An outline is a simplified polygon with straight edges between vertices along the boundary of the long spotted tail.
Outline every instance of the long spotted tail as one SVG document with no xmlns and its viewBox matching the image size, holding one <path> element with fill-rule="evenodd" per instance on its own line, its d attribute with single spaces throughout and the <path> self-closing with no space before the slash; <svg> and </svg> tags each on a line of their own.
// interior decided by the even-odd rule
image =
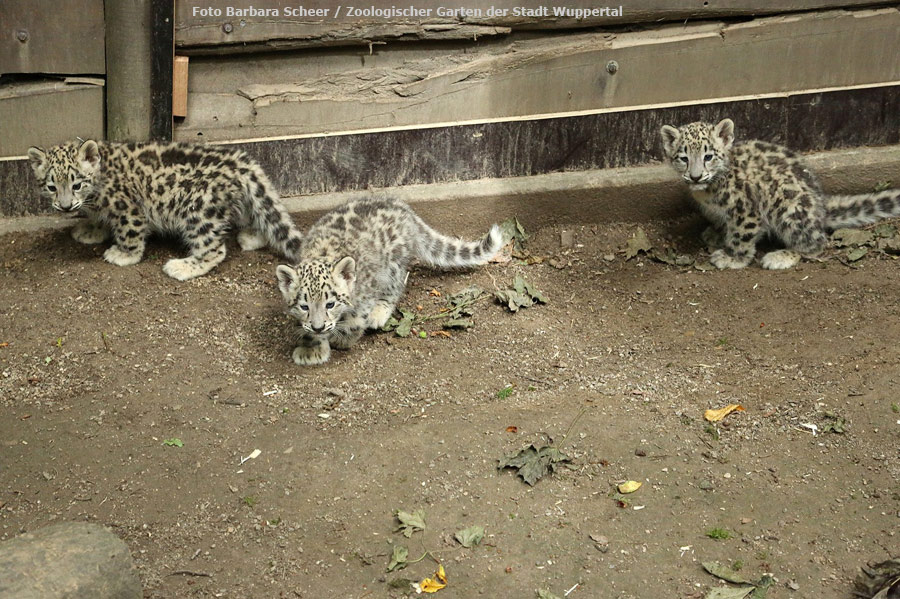
<svg viewBox="0 0 900 599">
<path fill-rule="evenodd" d="M 413 214 L 413 221 L 416 229 L 414 253 L 419 260 L 431 266 L 445 268 L 474 266 L 484 264 L 498 252 L 502 245 L 502 236 L 499 228 L 496 224 L 492 226 L 489 232 L 479 241 L 466 241 L 462 239 L 441 234 L 429 226 L 417 215 Z"/>
<path fill-rule="evenodd" d="M 248 216 L 253 228 L 262 234 L 267 244 L 278 251 L 286 258 L 294 263 L 298 261 L 302 235 L 287 211 L 281 203 L 278 195 L 269 179 L 259 166 L 254 165 L 250 173 L 245 176 L 244 183 L 249 212 Z"/>
<path fill-rule="evenodd" d="M 830 196 L 826 198 L 826 226 L 832 229 L 844 227 L 855 227 L 877 222 L 883 219 L 900 216 L 900 189 L 891 189 L 874 193 L 855 195 L 844 195 Z"/>
</svg>

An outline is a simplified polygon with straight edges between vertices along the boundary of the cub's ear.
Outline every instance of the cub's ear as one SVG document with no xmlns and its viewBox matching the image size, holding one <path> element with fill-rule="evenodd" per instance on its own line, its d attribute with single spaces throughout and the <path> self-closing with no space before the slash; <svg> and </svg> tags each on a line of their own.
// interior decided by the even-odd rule
<svg viewBox="0 0 900 599">
<path fill-rule="evenodd" d="M 730 119 L 727 118 L 720 121 L 714 128 L 714 136 L 721 141 L 725 149 L 730 148 L 734 140 L 734 122 Z"/>
<path fill-rule="evenodd" d="M 27 152 L 31 167 L 37 178 L 42 180 L 45 176 L 48 165 L 47 157 L 45 151 L 38 147 L 30 147 Z"/>
<path fill-rule="evenodd" d="M 664 150 L 667 156 L 672 157 L 675 155 L 679 141 L 681 136 L 677 128 L 667 125 L 663 125 L 660 130 L 660 133 L 663 144 Z"/>
<path fill-rule="evenodd" d="M 279 288 L 284 298 L 287 302 L 291 302 L 293 299 L 291 292 L 292 287 L 298 283 L 298 276 L 296 271 L 291 267 L 284 265 L 279 265 L 276 270 L 276 275 L 278 282 Z"/>
<path fill-rule="evenodd" d="M 344 282 L 349 287 L 351 288 L 356 279 L 355 270 L 356 265 L 355 261 L 351 256 L 346 256 L 336 263 L 332 270 L 333 275 L 336 279 Z"/>
<path fill-rule="evenodd" d="M 81 166 L 88 169 L 96 169 L 100 163 L 100 157 L 99 148 L 97 142 L 93 140 L 87 140 L 82 143 L 77 153 L 77 159 Z"/>
</svg>

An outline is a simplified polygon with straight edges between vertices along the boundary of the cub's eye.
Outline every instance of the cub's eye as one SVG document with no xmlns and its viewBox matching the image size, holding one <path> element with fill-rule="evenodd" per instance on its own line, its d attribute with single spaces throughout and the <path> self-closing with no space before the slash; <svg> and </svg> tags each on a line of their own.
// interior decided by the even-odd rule
<svg viewBox="0 0 900 599">
<path fill-rule="evenodd" d="M 55 192 L 57 189 L 55 185 L 51 184 L 47 184 L 46 187 L 48 191 Z"/>
<path fill-rule="evenodd" d="M 329 310 L 335 307 L 335 303 L 334 301 L 330 301 L 328 302 L 327 302 L 325 307 Z"/>
<path fill-rule="evenodd" d="M 309 308 L 309 306 L 305 304 L 300 304 L 302 305 L 299 305 L 300 310 L 305 311 L 303 312 L 308 312 Z"/>
<path fill-rule="evenodd" d="M 684 163 L 688 163 L 689 161 L 687 156 L 679 156 L 679 160 L 683 162 Z"/>
<path fill-rule="evenodd" d="M 707 162 L 711 161 L 713 158 L 714 157 L 713 154 L 708 154 L 704 155 L 704 161 Z"/>
<path fill-rule="evenodd" d="M 81 188 L 82 187 L 82 183 L 80 182 L 76 182 L 72 184 L 72 190 L 75 191 L 79 191 Z"/>
</svg>

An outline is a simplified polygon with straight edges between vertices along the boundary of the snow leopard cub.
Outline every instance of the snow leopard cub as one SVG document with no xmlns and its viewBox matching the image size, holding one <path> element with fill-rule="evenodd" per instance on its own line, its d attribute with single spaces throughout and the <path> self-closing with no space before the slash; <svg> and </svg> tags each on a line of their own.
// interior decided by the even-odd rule
<svg viewBox="0 0 900 599">
<path fill-rule="evenodd" d="M 289 314 L 298 321 L 300 337 L 292 359 L 299 365 L 321 364 L 329 360 L 331 347 L 345 349 L 357 342 L 366 329 L 379 329 L 389 320 L 404 290 L 409 261 L 417 259 L 428 265 L 441 268 L 474 266 L 486 263 L 501 248 L 501 232 L 495 224 L 482 240 L 471 242 L 443 235 L 432 229 L 404 203 L 396 200 L 367 199 L 350 202 L 324 215 L 305 235 L 300 250 L 300 262 L 294 267 L 279 265 L 276 272 L 280 290 L 289 308 Z"/>
<path fill-rule="evenodd" d="M 163 269 L 167 275 L 183 281 L 206 273 L 225 259 L 224 235 L 233 224 L 239 228 L 238 241 L 243 250 L 255 250 L 268 244 L 290 259 L 295 259 L 301 236 L 260 166 L 244 152 L 230 148 L 169 143 L 117 143 L 88 140 L 68 143 L 45 150 L 33 146 L 28 152 L 33 171 L 42 185 L 41 195 L 51 201 L 54 208 L 63 212 L 82 212 L 88 219 L 72 228 L 72 237 L 83 244 L 98 244 L 112 236 L 114 244 L 104 252 L 104 259 L 119 266 L 137 264 L 143 256 L 146 238 L 151 231 L 179 235 L 190 247 L 190 257 L 168 260 Z"/>
<path fill-rule="evenodd" d="M 900 215 L 900 189 L 849 196 L 829 196 L 824 194 L 815 175 L 809 171 L 795 153 L 779 145 L 754 140 L 734 144 L 734 123 L 728 118 L 715 125 L 702 122 L 691 123 L 678 128 L 666 125 L 660 131 L 666 155 L 674 168 L 688 184 L 692 195 L 711 225 L 703 234 L 704 241 L 718 247 L 711 256 L 711 262 L 718 268 L 741 269 L 751 262 L 756 252 L 756 242 L 768 233 L 787 248 L 766 253 L 760 261 L 766 269 L 785 269 L 794 266 L 802 256 L 815 256 L 823 250 L 828 240 L 825 230 L 869 224 L 881 219 Z"/>
</svg>

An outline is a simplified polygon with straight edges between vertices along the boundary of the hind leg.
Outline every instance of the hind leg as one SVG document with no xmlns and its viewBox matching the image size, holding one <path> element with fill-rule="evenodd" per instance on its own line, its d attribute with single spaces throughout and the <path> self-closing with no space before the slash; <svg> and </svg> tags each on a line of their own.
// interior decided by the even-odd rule
<svg viewBox="0 0 900 599">
<path fill-rule="evenodd" d="M 238 234 L 237 239 L 240 246 L 243 251 L 253 251 L 264 247 L 267 245 L 267 241 L 261 232 L 255 229 L 247 228 L 242 230 Z"/>
<path fill-rule="evenodd" d="M 797 251 L 786 249 L 766 253 L 761 259 L 761 264 L 763 268 L 771 270 L 781 270 L 790 268 L 799 263 L 801 256 Z"/>
<path fill-rule="evenodd" d="M 169 260 L 162 269 L 167 275 L 180 281 L 188 280 L 207 273 L 224 260 L 226 255 L 226 248 L 224 242 L 224 236 L 226 228 L 223 224 L 212 226 L 210 230 L 204 230 L 210 223 L 206 223 L 197 229 L 189 243 L 191 249 L 189 257 Z"/>
<path fill-rule="evenodd" d="M 317 365 L 322 364 L 328 361 L 330 357 L 330 348 L 328 340 L 324 337 L 319 335 L 303 335 L 299 343 L 293 351 L 292 356 L 293 361 L 298 365 Z"/>
<path fill-rule="evenodd" d="M 821 207 L 817 208 L 816 198 L 805 193 L 798 196 L 795 202 L 781 217 L 776 224 L 775 231 L 777 236 L 786 246 L 787 250 L 781 253 L 771 252 L 779 255 L 771 259 L 773 263 L 777 261 L 787 262 L 778 256 L 785 256 L 796 257 L 794 264 L 798 263 L 801 256 L 814 257 L 821 253 L 827 245 L 828 238 L 825 232 L 825 212 Z M 780 268 L 787 268 L 791 265 Z"/>
</svg>

